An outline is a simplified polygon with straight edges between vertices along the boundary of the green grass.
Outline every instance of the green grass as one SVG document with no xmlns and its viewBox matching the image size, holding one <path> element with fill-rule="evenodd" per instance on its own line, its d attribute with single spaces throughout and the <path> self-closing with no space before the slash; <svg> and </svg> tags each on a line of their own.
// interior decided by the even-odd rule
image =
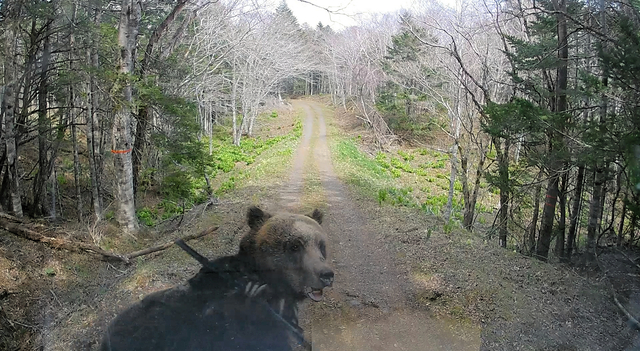
<svg viewBox="0 0 640 351">
<path fill-rule="evenodd" d="M 415 156 L 409 153 L 410 152 L 405 152 L 401 150 L 399 150 L 398 153 L 405 161 L 410 161 L 415 159 Z"/>
<path fill-rule="evenodd" d="M 226 173 L 232 170 L 238 162 L 244 162 L 249 165 L 255 162 L 256 157 L 260 156 L 264 151 L 273 147 L 279 143 L 291 140 L 296 140 L 301 136 L 302 130 L 302 124 L 300 119 L 298 119 L 292 132 L 287 134 L 282 135 L 269 138 L 258 137 L 241 139 L 240 146 L 233 145 L 231 137 L 220 138 L 216 138 L 212 141 L 215 152 L 213 156 L 215 161 L 215 167 L 212 171 L 214 176 L 216 171 L 222 171 Z M 209 143 L 206 139 L 204 143 L 208 147 Z"/>
<path fill-rule="evenodd" d="M 392 166 L 398 169 L 408 173 L 415 173 L 414 169 L 411 166 L 408 162 L 403 162 L 400 160 L 396 158 L 391 158 L 390 163 Z"/>
<path fill-rule="evenodd" d="M 412 207 L 415 207 L 415 201 L 411 194 L 414 190 L 410 187 L 404 188 L 400 188 L 388 187 L 390 188 L 378 189 L 378 201 L 381 206 L 384 203 L 389 203 L 393 205 Z"/>
<path fill-rule="evenodd" d="M 378 196 L 378 191 L 383 188 L 391 185 L 392 178 L 385 165 L 382 159 L 373 159 L 359 150 L 355 140 L 347 138 L 336 138 L 331 146 L 333 154 L 335 158 L 337 171 L 341 174 L 348 183 L 357 186 L 357 188 L 368 195 L 373 197 Z"/>
<path fill-rule="evenodd" d="M 361 151 L 359 138 L 351 137 L 345 137 L 334 125 L 330 125 L 331 145 L 332 156 L 338 175 L 348 183 L 355 187 L 357 191 L 376 200 L 381 205 L 403 206 L 420 209 L 428 215 L 440 216 L 447 203 L 450 181 L 450 175 L 448 171 L 450 164 L 450 154 L 424 148 L 410 150 L 404 149 L 393 152 L 389 151 L 379 151 L 372 157 Z M 452 202 L 453 211 L 450 218 L 456 223 L 462 220 L 462 213 L 464 206 L 462 195 L 462 185 L 459 180 L 454 183 L 454 194 Z M 483 188 L 475 208 L 481 213 L 493 213 L 491 203 L 496 197 Z"/>
<path fill-rule="evenodd" d="M 444 169 L 446 165 L 445 162 L 447 161 L 443 160 L 439 160 L 435 161 L 429 161 L 425 163 L 420 165 L 419 167 L 426 169 L 430 169 L 428 168 L 435 169 Z"/>
<path fill-rule="evenodd" d="M 136 212 L 140 222 L 147 226 L 153 226 L 161 221 L 183 213 L 185 209 L 206 201 L 210 191 L 217 196 L 221 196 L 250 182 L 261 183 L 255 179 L 265 180 L 265 178 L 278 179 L 277 172 L 282 172 L 288 165 L 302 133 L 302 123 L 299 115 L 295 117 L 294 127 L 289 133 L 268 138 L 259 137 L 242 139 L 240 146 L 233 145 L 231 138 L 226 135 L 214 136 L 213 144 L 215 149 L 213 167 L 207 167 L 207 171 L 211 184 L 211 189 L 207 189 L 207 183 L 204 177 L 196 177 L 186 174 L 178 174 L 174 177 L 169 176 L 164 179 L 165 182 L 173 180 L 170 191 L 175 192 L 180 189 L 179 193 L 189 194 L 180 198 L 181 205 L 168 199 L 177 198 L 164 193 L 165 197 L 159 204 L 144 207 Z M 252 170 L 248 172 L 244 169 L 238 169 L 238 163 L 243 163 Z M 208 148 L 208 140 L 203 144 Z M 271 115 L 267 118 L 275 118 Z"/>
</svg>

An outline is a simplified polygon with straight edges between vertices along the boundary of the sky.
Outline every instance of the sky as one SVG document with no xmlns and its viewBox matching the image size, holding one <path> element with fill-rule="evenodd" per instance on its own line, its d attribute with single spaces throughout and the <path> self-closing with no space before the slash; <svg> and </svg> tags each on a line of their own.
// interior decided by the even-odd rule
<svg viewBox="0 0 640 351">
<path fill-rule="evenodd" d="M 286 0 L 288 6 L 301 24 L 306 22 L 314 29 L 320 20 L 325 25 L 330 25 L 333 29 L 338 30 L 356 24 L 356 17 L 373 13 L 394 13 L 402 9 L 409 9 L 415 0 L 304 0 L 308 3 L 298 0 Z M 311 4 L 315 4 L 321 7 L 329 9 L 334 13 L 330 14 L 325 10 Z"/>
</svg>

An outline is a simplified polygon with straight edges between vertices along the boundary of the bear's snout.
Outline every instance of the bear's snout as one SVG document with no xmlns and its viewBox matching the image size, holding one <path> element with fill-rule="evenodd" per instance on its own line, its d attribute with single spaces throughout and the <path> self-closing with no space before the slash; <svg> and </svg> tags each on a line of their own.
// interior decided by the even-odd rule
<svg viewBox="0 0 640 351">
<path fill-rule="evenodd" d="M 334 278 L 334 272 L 330 269 L 326 269 L 322 270 L 319 274 L 320 279 L 321 281 L 324 285 L 324 287 L 329 287 L 332 285 Z"/>
</svg>

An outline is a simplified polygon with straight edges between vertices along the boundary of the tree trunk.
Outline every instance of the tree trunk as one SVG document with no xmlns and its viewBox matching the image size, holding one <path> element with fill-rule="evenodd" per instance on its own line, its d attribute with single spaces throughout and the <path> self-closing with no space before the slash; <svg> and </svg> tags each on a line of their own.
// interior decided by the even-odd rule
<svg viewBox="0 0 640 351">
<path fill-rule="evenodd" d="M 606 202 L 606 200 L 609 189 L 607 189 L 608 182 L 607 182 L 609 166 L 607 164 L 606 170 L 605 179 L 602 185 L 601 197 L 600 210 L 598 221 L 598 228 L 597 232 L 599 233 L 603 233 L 603 222 L 606 206 L 605 208 Z M 596 246 L 597 244 L 598 237 L 596 240 Z"/>
<path fill-rule="evenodd" d="M 32 216 L 39 215 L 48 215 L 48 211 L 46 201 L 46 193 L 45 186 L 50 177 L 50 167 L 49 163 L 55 160 L 49 158 L 48 154 L 50 150 L 49 139 L 50 122 L 48 116 L 48 81 L 47 76 L 50 54 L 50 39 L 48 34 L 45 34 L 43 45 L 43 51 L 40 70 L 40 80 L 38 88 L 38 172 L 34 180 L 33 187 L 33 204 L 30 212 Z"/>
<path fill-rule="evenodd" d="M 3 120 L 4 112 L 2 108 L 4 104 L 0 100 L 0 150 L 2 153 L 0 156 L 0 212 L 7 212 L 4 207 L 7 207 L 8 203 L 7 201 L 9 196 L 5 193 L 6 189 L 6 183 L 5 185 L 6 175 L 5 169 L 6 153 L 6 148 L 4 142 L 4 138 L 2 134 L 4 130 L 4 118 Z M 0 96 L 4 97 L 4 91 L 3 88 L 0 92 Z"/>
<path fill-rule="evenodd" d="M 570 258 L 573 252 L 576 239 L 577 229 L 581 211 L 582 198 L 584 178 L 584 173 L 585 169 L 584 165 L 579 165 L 576 181 L 576 185 L 572 208 L 572 214 L 570 222 L 570 227 L 568 235 L 567 244 L 567 258 Z"/>
<path fill-rule="evenodd" d="M 142 171 L 142 162 L 143 154 L 145 150 L 147 141 L 146 136 L 147 133 L 150 110 L 147 104 L 143 103 L 143 105 L 139 107 L 138 112 L 134 144 L 132 152 L 133 182 L 133 188 L 134 194 L 138 193 L 139 178 Z"/>
<path fill-rule="evenodd" d="M 213 125 L 214 107 L 210 101 L 209 104 L 209 117 L 208 115 L 209 121 L 209 135 L 208 133 L 209 141 L 209 155 L 211 156 L 213 153 Z"/>
<path fill-rule="evenodd" d="M 536 185 L 534 193 L 534 202 L 533 213 L 531 223 L 529 227 L 527 241 L 527 250 L 528 254 L 533 256 L 535 252 L 536 245 L 536 241 L 537 225 L 539 217 L 540 198 L 541 190 L 541 185 L 540 183 Z"/>
<path fill-rule="evenodd" d="M 622 188 L 622 184 L 623 180 L 622 179 L 623 171 L 622 167 L 618 167 L 618 171 L 616 177 L 616 191 L 611 201 L 610 212 L 610 218 L 609 223 L 605 229 L 600 234 L 612 231 L 615 236 L 614 224 L 615 226 L 616 208 L 616 204 L 618 201 Z"/>
<path fill-rule="evenodd" d="M 471 201 L 471 193 L 469 185 L 468 172 L 469 172 L 468 159 L 468 149 L 463 150 L 459 145 L 460 162 L 461 166 L 460 181 L 462 185 L 462 192 L 464 205 L 463 212 L 463 220 L 462 224 L 465 229 L 471 231 L 472 226 L 467 220 L 467 214 Z M 473 220 L 473 215 L 471 218 L 471 223 Z"/>
<path fill-rule="evenodd" d="M 559 173 L 560 164 L 557 155 L 553 155 L 553 151 L 558 152 L 561 145 L 561 139 L 557 136 L 557 132 L 553 130 L 549 132 L 549 154 L 556 159 L 552 160 L 549 169 L 549 174 L 550 178 L 546 193 L 545 205 L 542 216 L 541 227 L 536 249 L 536 256 L 541 259 L 546 260 L 547 258 L 552 234 L 558 193 Z M 568 38 L 567 25 L 565 16 L 566 10 L 566 0 L 553 0 L 554 7 L 557 12 L 557 54 L 559 61 L 559 66 L 557 69 L 557 79 L 555 89 L 555 97 L 554 112 L 562 114 L 567 110 L 567 96 L 568 72 L 567 68 L 568 52 Z"/>
<path fill-rule="evenodd" d="M 554 173 L 548 184 L 545 198 L 545 202 L 541 222 L 541 226 L 536 248 L 536 257 L 545 260 L 547 259 L 548 253 L 550 246 L 551 236 L 552 232 L 558 193 L 558 186 L 559 180 L 557 172 L 552 172 Z"/>
<path fill-rule="evenodd" d="M 638 216 L 635 212 L 632 214 L 630 236 L 628 244 L 628 248 L 629 246 L 630 248 L 633 243 L 635 238 L 635 232 L 637 228 Z"/>
<path fill-rule="evenodd" d="M 453 211 L 453 200 L 455 189 L 455 184 L 457 172 L 457 161 L 458 139 L 456 138 L 452 147 L 451 158 L 451 163 L 450 180 L 448 196 L 447 205 L 446 203 L 444 218 L 446 222 L 449 222 L 451 216 Z"/>
<path fill-rule="evenodd" d="M 247 133 L 250 138 L 253 134 L 253 129 L 254 123 L 257 118 L 257 112 L 258 110 L 257 105 L 256 107 L 252 109 L 249 122 Z"/>
<path fill-rule="evenodd" d="M 53 219 L 57 218 L 57 212 L 56 207 L 58 191 L 57 186 L 57 176 L 56 171 L 54 166 L 49 180 L 49 181 L 51 185 L 51 203 L 49 216 Z"/>
<path fill-rule="evenodd" d="M 141 168 L 142 160 L 147 142 L 146 138 L 150 116 L 150 111 L 148 103 L 143 102 L 138 110 L 138 118 L 132 156 L 133 168 L 133 183 L 134 193 L 137 193 L 138 179 L 142 170 Z M 148 68 L 153 52 L 155 46 L 160 40 L 168 28 L 175 20 L 177 15 L 184 9 L 189 0 L 179 0 L 170 13 L 154 31 L 148 41 L 140 67 L 140 79 L 144 80 L 148 72 Z"/>
<path fill-rule="evenodd" d="M 141 14 L 141 5 L 140 0 L 123 0 L 119 28 L 119 46 L 121 55 L 119 59 L 119 70 L 122 87 L 122 99 L 115 115 L 112 138 L 112 152 L 114 156 L 114 165 L 116 177 L 118 199 L 119 203 L 117 217 L 119 224 L 126 232 L 133 233 L 137 232 L 139 226 L 136 218 L 133 183 L 132 149 L 131 120 L 132 87 L 131 78 L 134 68 L 135 51 Z"/>
<path fill-rule="evenodd" d="M 590 255 L 594 253 L 596 241 L 596 234 L 599 222 L 600 214 L 602 211 L 601 206 L 602 202 L 601 201 L 603 194 L 602 192 L 603 188 L 605 174 L 603 167 L 599 166 L 595 171 L 592 200 L 591 201 L 589 211 L 589 217 L 587 229 L 587 250 Z"/>
<path fill-rule="evenodd" d="M 599 160 L 596 164 L 592 197 L 589 210 L 589 217 L 587 229 L 587 257 L 595 259 L 596 237 L 603 211 L 603 201 L 605 196 L 604 187 L 606 179 L 606 168 L 608 168 L 608 164 L 606 160 L 603 161 Z M 600 119 L 599 132 L 604 132 L 606 127 L 608 106 L 608 98 L 604 92 L 601 94 Z M 601 24 L 603 25 L 602 32 L 606 35 L 607 30 L 606 25 L 606 20 L 604 12 L 605 8 L 605 0 L 600 0 L 600 5 L 602 13 L 601 19 L 605 21 Z M 604 65 L 602 83 L 605 88 L 608 84 L 608 73 Z M 603 39 L 602 44 L 604 48 L 607 45 L 606 40 Z"/>
<path fill-rule="evenodd" d="M 241 131 L 238 130 L 237 115 L 237 87 L 238 83 L 235 77 L 235 57 L 233 62 L 232 83 L 232 94 L 231 99 L 232 107 L 231 105 L 232 110 L 233 130 L 233 140 L 234 144 L 239 146 L 240 143 Z"/>
<path fill-rule="evenodd" d="M 9 174 L 7 166 L 3 161 L 3 169 L 2 167 L 3 173 L 2 182 L 0 188 L 0 202 L 1 206 L 0 207 L 10 209 L 11 206 L 10 195 Z M 3 120 L 3 129 L 5 129 L 4 122 Z M 6 148 L 5 143 L 2 145 Z"/>
<path fill-rule="evenodd" d="M 464 211 L 463 218 L 463 227 L 468 230 L 473 230 L 476 203 L 480 187 L 480 183 L 482 178 L 483 173 L 483 169 L 486 158 L 484 151 L 480 151 L 479 156 L 480 158 L 477 165 L 474 186 L 472 192 L 465 197 Z M 463 194 L 464 192 L 464 184 L 463 186 Z"/>
<path fill-rule="evenodd" d="M 565 256 L 565 247 L 566 225 L 566 193 L 567 189 L 568 175 L 566 171 L 562 173 L 561 181 L 561 186 L 559 192 L 559 202 L 560 212 L 558 228 L 556 239 L 555 252 L 556 256 L 563 260 Z"/>
<path fill-rule="evenodd" d="M 4 121 L 3 130 L 5 134 L 5 143 L 7 159 L 7 164 L 6 175 L 9 189 L 11 210 L 14 215 L 19 218 L 23 216 L 22 206 L 20 192 L 20 185 L 18 171 L 18 164 L 16 134 L 17 134 L 15 122 L 17 101 L 16 97 L 17 83 L 15 57 L 13 51 L 16 32 L 13 24 L 9 23 L 6 34 L 8 40 L 5 44 L 5 58 L 9 61 L 6 65 L 5 74 L 5 87 L 3 101 Z"/>
<path fill-rule="evenodd" d="M 78 149 L 77 134 L 77 113 L 75 109 L 75 89 L 72 84 L 69 88 L 69 119 L 71 123 L 71 132 L 73 148 L 74 170 L 74 179 L 76 202 L 76 209 L 78 220 L 82 222 L 83 214 L 83 208 L 80 182 L 81 173 Z M 74 69 L 73 63 L 75 48 L 75 36 L 71 31 L 70 40 L 69 68 L 72 73 Z M 76 22 L 77 8 L 75 2 L 73 6 L 72 22 L 75 27 Z"/>
<path fill-rule="evenodd" d="M 455 189 L 455 184 L 457 173 L 457 155 L 459 143 L 460 125 L 459 109 L 457 106 L 456 109 L 455 116 L 453 116 L 454 132 L 454 142 L 451 149 L 451 157 L 450 161 L 451 163 L 450 180 L 448 197 L 444 217 L 445 221 L 449 222 L 451 216 L 453 211 L 453 200 Z M 460 89 L 458 89 L 458 100 L 459 96 Z M 459 104 L 459 101 L 456 103 Z"/>
<path fill-rule="evenodd" d="M 617 239 L 617 243 L 616 243 L 618 247 L 621 247 L 623 242 L 624 236 L 623 232 L 624 226 L 625 216 L 626 218 L 627 204 L 628 199 L 627 197 L 626 190 L 625 192 L 621 213 L 619 224 Z"/>
<path fill-rule="evenodd" d="M 74 180 L 76 203 L 76 209 L 78 220 L 82 221 L 83 215 L 83 205 L 80 182 L 81 182 L 81 164 L 80 166 L 78 147 L 76 121 L 76 114 L 72 107 L 71 111 L 72 135 L 73 150 L 74 168 Z M 71 88 L 70 96 L 73 100 L 73 88 Z"/>
<path fill-rule="evenodd" d="M 500 144 L 494 137 L 494 146 L 496 149 L 498 164 L 500 196 L 500 207 L 498 215 L 499 223 L 498 222 L 499 230 L 499 245 L 505 249 L 507 244 L 508 224 L 508 212 L 510 196 L 509 198 L 510 191 L 509 186 L 509 162 L 508 158 L 510 146 L 509 140 L 505 140 L 504 145 L 504 149 L 502 149 Z"/>
<path fill-rule="evenodd" d="M 99 142 L 96 137 L 96 130 L 100 125 L 98 118 L 98 96 L 97 85 L 94 73 L 90 73 L 88 90 L 88 95 L 89 101 L 87 105 L 87 110 L 86 137 L 91 180 L 92 202 L 93 211 L 98 222 L 103 219 L 102 201 L 100 193 L 100 170 L 99 165 L 102 163 L 97 159 L 100 157 L 99 153 L 100 147 L 98 146 Z M 87 50 L 87 60 L 92 68 L 97 70 L 99 66 L 99 58 L 97 48 L 97 41 L 93 42 L 94 48 Z M 96 14 L 93 23 L 98 24 L 101 16 L 99 10 L 96 10 Z"/>
</svg>

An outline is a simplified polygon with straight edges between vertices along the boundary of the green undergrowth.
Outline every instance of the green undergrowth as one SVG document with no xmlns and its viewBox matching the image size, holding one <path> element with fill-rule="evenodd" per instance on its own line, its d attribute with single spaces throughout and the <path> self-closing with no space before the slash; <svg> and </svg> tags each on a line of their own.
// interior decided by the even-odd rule
<svg viewBox="0 0 640 351">
<path fill-rule="evenodd" d="M 288 127 L 292 129 L 287 133 L 271 137 L 258 136 L 250 138 L 243 138 L 239 146 L 234 145 L 232 139 L 226 131 L 213 136 L 211 142 L 214 152 L 208 156 L 209 140 L 205 137 L 200 145 L 206 153 L 206 158 L 197 167 L 174 166 L 164 177 L 159 185 L 159 190 L 162 200 L 156 204 L 143 207 L 136 212 L 141 223 L 147 226 L 153 226 L 161 221 L 181 214 L 196 205 L 207 201 L 210 195 L 220 197 L 241 186 L 252 183 L 259 179 L 271 177 L 288 165 L 302 132 L 302 124 L 300 118 L 296 116 L 295 121 Z M 278 116 L 271 113 L 266 118 L 277 119 Z M 154 172 L 147 170 L 152 176 Z"/>
<path fill-rule="evenodd" d="M 383 152 L 378 152 L 374 158 L 370 157 L 358 148 L 358 139 L 339 137 L 332 146 L 339 172 L 348 182 L 367 195 L 375 197 L 380 205 L 385 204 L 418 208 L 429 214 L 440 215 L 447 202 L 449 186 L 448 175 L 443 173 L 431 173 L 421 167 L 413 167 L 408 161 L 416 160 L 416 155 L 408 151 L 401 150 L 397 153 L 399 157 Z M 464 208 L 461 194 L 462 186 L 457 180 L 454 184 L 454 196 L 452 205 L 455 212 L 459 212 Z M 440 154 L 435 162 L 445 162 L 446 155 Z M 421 189 L 407 184 L 421 185 Z M 440 169 L 444 167 L 437 166 L 433 169 Z M 414 176 L 408 180 L 407 175 Z M 429 183 L 436 183 L 431 187 Z"/>
<path fill-rule="evenodd" d="M 359 150 L 355 140 L 350 138 L 338 137 L 333 139 L 331 147 L 335 160 L 336 168 L 340 175 L 350 184 L 355 186 L 364 193 L 370 196 L 376 196 L 379 190 L 393 185 L 391 176 L 385 167 Z"/>
<path fill-rule="evenodd" d="M 337 173 L 358 191 L 376 200 L 381 205 L 401 206 L 419 209 L 427 215 L 441 216 L 447 204 L 450 185 L 450 154 L 424 148 L 414 149 L 400 149 L 396 151 L 378 151 L 373 157 L 362 151 L 361 138 L 343 136 L 333 125 L 330 130 L 334 135 L 331 146 Z M 448 233 L 460 226 L 464 205 L 462 193 L 462 184 L 459 179 L 454 182 L 454 195 L 452 201 L 452 215 L 450 221 L 442 228 L 443 232 Z M 476 204 L 476 210 L 479 215 L 478 221 L 486 223 L 488 219 L 493 213 L 494 195 L 489 193 L 485 182 L 481 182 L 481 194 Z"/>
</svg>

